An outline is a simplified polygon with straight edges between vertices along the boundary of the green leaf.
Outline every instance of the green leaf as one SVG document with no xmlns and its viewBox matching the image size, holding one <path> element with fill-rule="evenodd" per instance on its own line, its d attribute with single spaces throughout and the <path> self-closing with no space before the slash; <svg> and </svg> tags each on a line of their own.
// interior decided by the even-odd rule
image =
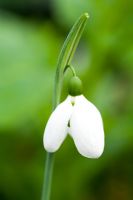
<svg viewBox="0 0 133 200">
<path fill-rule="evenodd" d="M 66 39 L 64 43 L 58 59 L 56 75 L 55 80 L 55 91 L 54 95 L 56 98 L 54 99 L 53 106 L 54 108 L 58 105 L 60 101 L 61 91 L 61 85 L 63 74 L 63 73 L 65 66 L 70 64 L 76 49 L 82 34 L 88 18 L 88 13 L 84 13 L 77 21 L 73 26 Z"/>
</svg>

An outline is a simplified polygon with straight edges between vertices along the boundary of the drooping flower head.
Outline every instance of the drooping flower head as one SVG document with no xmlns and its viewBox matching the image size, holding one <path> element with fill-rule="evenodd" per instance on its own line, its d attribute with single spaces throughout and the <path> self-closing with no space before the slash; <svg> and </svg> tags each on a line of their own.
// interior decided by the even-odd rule
<svg viewBox="0 0 133 200">
<path fill-rule="evenodd" d="M 100 112 L 98 110 L 95 106 L 82 95 L 82 83 L 80 79 L 76 76 L 73 76 L 69 83 L 69 87 L 68 88 L 69 94 L 65 101 L 58 105 L 51 115 L 46 125 L 46 126 L 43 139 L 44 147 L 48 152 L 54 152 L 58 150 L 68 134 L 72 137 L 79 153 L 84 156 L 90 158 L 96 158 L 100 157 L 103 152 L 104 146 L 104 133 L 103 124 Z"/>
</svg>

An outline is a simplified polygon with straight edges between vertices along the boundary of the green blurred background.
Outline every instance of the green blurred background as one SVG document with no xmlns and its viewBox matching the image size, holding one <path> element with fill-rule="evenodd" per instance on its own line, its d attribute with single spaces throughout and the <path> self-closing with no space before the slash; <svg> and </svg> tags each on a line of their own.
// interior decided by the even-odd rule
<svg viewBox="0 0 133 200">
<path fill-rule="evenodd" d="M 44 128 L 52 109 L 52 96 L 54 76 L 57 61 L 57 57 L 68 32 L 75 21 L 83 12 L 89 12 L 90 17 L 83 36 L 74 58 L 73 63 L 84 84 L 84 95 L 97 106 L 102 114 L 104 123 L 106 143 L 104 154 L 100 159 L 96 160 L 87 159 L 78 154 L 72 140 L 68 137 L 56 155 L 53 179 L 52 192 L 52 196 L 51 200 L 122 200 L 129 200 L 133 199 L 133 1 L 129 0 L 58 0 L 0 0 L 0 200 L 39 200 L 41 195 L 45 157 L 42 140 Z M 62 99 L 66 97 L 67 93 L 65 81 Z"/>
</svg>

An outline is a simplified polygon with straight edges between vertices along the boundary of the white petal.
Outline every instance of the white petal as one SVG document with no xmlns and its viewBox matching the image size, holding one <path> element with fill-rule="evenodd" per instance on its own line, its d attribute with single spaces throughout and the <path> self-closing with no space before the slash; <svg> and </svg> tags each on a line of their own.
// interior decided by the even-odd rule
<svg viewBox="0 0 133 200">
<path fill-rule="evenodd" d="M 47 123 L 44 133 L 43 141 L 44 147 L 48 152 L 54 152 L 59 149 L 60 146 L 64 140 L 67 134 L 67 128 L 68 122 L 70 118 L 72 111 L 72 106 L 70 101 L 71 97 L 69 95 L 68 98 L 63 102 L 57 106 L 57 107 L 53 112 L 50 117 Z"/>
<path fill-rule="evenodd" d="M 76 97 L 75 103 L 72 115 L 70 121 L 70 133 L 74 140 L 74 142 L 80 154 L 86 157 L 91 158 L 97 158 L 102 154 L 104 147 L 104 133 L 102 119 L 100 113 L 94 105 L 90 102 L 82 95 Z"/>
</svg>

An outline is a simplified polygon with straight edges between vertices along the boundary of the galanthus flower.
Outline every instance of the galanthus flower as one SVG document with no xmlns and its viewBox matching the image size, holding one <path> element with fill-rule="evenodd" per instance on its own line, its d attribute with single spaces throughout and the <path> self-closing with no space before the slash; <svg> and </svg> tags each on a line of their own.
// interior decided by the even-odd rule
<svg viewBox="0 0 133 200">
<path fill-rule="evenodd" d="M 80 80 L 77 76 L 74 76 L 71 80 L 69 84 L 69 94 L 65 101 L 64 101 L 58 105 L 51 115 L 46 125 L 46 127 L 44 133 L 43 144 L 44 142 L 44 148 L 49 152 L 54 152 L 58 150 L 68 134 L 73 138 L 76 147 L 79 153 L 84 156 L 90 158 L 96 158 L 100 157 L 103 152 L 104 146 L 104 133 L 103 124 L 100 112 L 98 110 L 95 106 L 82 95 L 82 84 Z"/>
</svg>

